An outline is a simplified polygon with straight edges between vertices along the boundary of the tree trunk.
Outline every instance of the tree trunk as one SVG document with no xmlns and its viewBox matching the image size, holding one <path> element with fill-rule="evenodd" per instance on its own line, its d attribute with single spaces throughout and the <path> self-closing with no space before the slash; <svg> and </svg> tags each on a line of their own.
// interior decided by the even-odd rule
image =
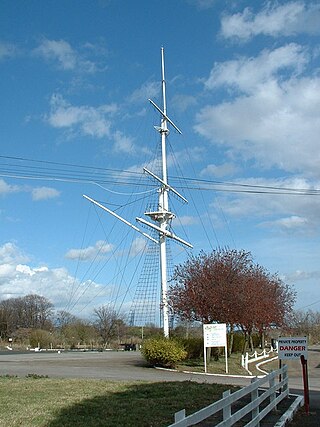
<svg viewBox="0 0 320 427">
<path fill-rule="evenodd" d="M 265 348 L 265 332 L 263 329 L 261 332 L 261 349 L 264 350 Z"/>
<path fill-rule="evenodd" d="M 251 352 L 255 351 L 254 350 L 253 340 L 252 338 L 252 334 L 250 331 L 249 336 L 249 340 Z"/>
<path fill-rule="evenodd" d="M 243 352 L 244 356 L 248 348 L 249 344 L 249 337 L 247 332 L 244 332 L 244 336 L 245 338 L 243 348 L 242 354 Z"/>
<path fill-rule="evenodd" d="M 233 348 L 234 334 L 234 326 L 232 325 L 230 325 L 230 330 L 228 346 L 228 356 L 230 357 L 232 353 Z"/>
</svg>

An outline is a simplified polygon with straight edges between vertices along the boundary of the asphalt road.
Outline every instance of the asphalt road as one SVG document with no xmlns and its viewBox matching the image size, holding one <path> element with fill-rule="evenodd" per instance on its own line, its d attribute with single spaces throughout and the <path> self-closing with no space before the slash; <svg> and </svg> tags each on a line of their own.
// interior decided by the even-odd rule
<svg viewBox="0 0 320 427">
<path fill-rule="evenodd" d="M 139 352 L 115 352 L 111 351 L 107 352 L 60 352 L 39 352 L 19 353 L 13 351 L 9 352 L 0 352 L 0 375 L 10 375 L 25 376 L 29 374 L 48 375 L 49 377 L 66 378 L 88 378 L 103 379 L 117 381 L 184 381 L 188 380 L 200 382 L 215 383 L 223 383 L 244 386 L 250 383 L 250 379 L 241 377 L 237 378 L 233 377 L 217 376 L 201 374 L 187 374 L 171 371 L 151 368 L 147 365 Z"/>
<path fill-rule="evenodd" d="M 92 378 L 119 381 L 134 381 L 138 380 L 147 381 L 180 381 L 189 380 L 202 382 L 230 384 L 244 386 L 250 383 L 250 379 L 244 377 L 222 376 L 205 374 L 181 373 L 171 371 L 149 368 L 142 357 L 139 351 L 135 352 L 112 351 L 102 352 L 27 352 L 23 353 L 12 351 L 0 351 L 0 375 L 10 375 L 25 376 L 29 374 L 47 375 L 51 377 L 70 378 Z M 309 387 L 311 391 L 320 393 L 320 347 L 309 349 L 308 365 L 309 377 Z M 303 388 L 301 365 L 298 361 L 289 361 L 289 385 L 290 389 L 301 392 Z"/>
</svg>

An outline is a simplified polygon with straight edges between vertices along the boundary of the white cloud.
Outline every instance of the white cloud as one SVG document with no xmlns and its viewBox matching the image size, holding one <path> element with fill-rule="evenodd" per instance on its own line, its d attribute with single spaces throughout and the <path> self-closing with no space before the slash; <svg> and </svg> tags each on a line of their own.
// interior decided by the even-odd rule
<svg viewBox="0 0 320 427">
<path fill-rule="evenodd" d="M 29 259 L 15 244 L 11 242 L 8 242 L 0 246 L 0 265 L 7 264 L 13 264 L 25 262 L 29 261 Z"/>
<path fill-rule="evenodd" d="M 287 233 L 299 233 L 303 232 L 308 235 L 313 234 L 319 229 L 320 225 L 319 217 L 318 213 L 320 208 L 320 196 L 316 195 L 298 195 L 299 189 L 301 193 L 312 193 L 312 190 L 320 188 L 320 181 L 310 182 L 303 178 L 267 179 L 252 179 L 243 180 L 242 178 L 241 183 L 249 186 L 256 186 L 254 193 L 250 194 L 247 193 L 223 194 L 216 198 L 212 204 L 217 210 L 221 208 L 228 217 L 232 217 L 234 221 L 252 221 L 256 226 L 267 227 L 272 231 L 281 231 Z M 244 190 L 248 191 L 248 188 L 234 187 L 235 190 Z M 295 194 L 288 189 L 296 189 Z M 267 190 L 271 194 L 265 194 Z M 224 187 L 230 190 L 229 186 Z M 270 187 L 264 189 L 261 187 Z M 218 187 L 223 190 L 222 186 Z"/>
<path fill-rule="evenodd" d="M 48 61 L 56 62 L 59 68 L 65 70 L 70 70 L 80 72 L 92 73 L 97 71 L 97 67 L 95 63 L 89 60 L 82 55 L 73 48 L 69 43 L 64 40 L 52 40 L 44 39 L 38 47 L 34 50 L 34 54 L 38 55 Z"/>
<path fill-rule="evenodd" d="M 184 215 L 186 216 L 180 216 L 175 220 L 174 225 L 177 226 L 187 226 L 197 224 L 199 223 L 199 219 L 196 217 L 192 216 L 188 216 Z"/>
<path fill-rule="evenodd" d="M 10 194 L 11 193 L 15 193 L 21 191 L 21 187 L 20 187 L 16 185 L 12 185 L 8 184 L 2 179 L 0 179 L 0 195 Z"/>
<path fill-rule="evenodd" d="M 313 279 L 319 279 L 320 275 L 320 271 L 311 271 L 309 272 L 301 270 L 297 270 L 292 273 L 284 276 L 284 280 L 290 282 L 303 281 Z"/>
<path fill-rule="evenodd" d="M 49 187 L 37 187 L 33 188 L 29 186 L 23 186 L 13 185 L 9 184 L 2 179 L 0 179 L 0 195 L 5 195 L 12 194 L 20 192 L 31 193 L 32 200 L 36 201 L 49 199 L 59 197 L 60 193 L 59 191 L 53 188 Z"/>
<path fill-rule="evenodd" d="M 205 168 L 201 170 L 200 175 L 206 177 L 211 176 L 221 178 L 221 177 L 230 176 L 234 175 L 239 169 L 235 164 L 231 163 L 224 163 L 220 165 L 212 164 L 207 165 Z"/>
<path fill-rule="evenodd" d="M 77 62 L 77 56 L 75 51 L 71 48 L 70 44 L 63 40 L 43 40 L 41 44 L 34 50 L 35 53 L 43 57 L 48 60 L 57 60 L 61 68 L 66 70 L 75 69 Z"/>
<path fill-rule="evenodd" d="M 134 239 L 130 248 L 130 250 L 129 254 L 131 257 L 135 257 L 135 256 L 140 254 L 146 249 L 147 245 L 147 240 L 146 238 L 138 237 Z"/>
<path fill-rule="evenodd" d="M 57 190 L 53 188 L 47 187 L 37 187 L 32 190 L 32 199 L 35 201 L 45 200 L 55 198 L 60 196 L 60 192 Z"/>
<path fill-rule="evenodd" d="M 300 230 L 302 230 L 302 232 L 306 232 L 304 231 L 309 228 L 309 226 L 307 218 L 302 217 L 293 215 L 293 216 L 281 218 L 274 221 L 267 222 L 260 225 L 270 227 L 274 229 L 279 229 L 286 232 L 294 231 L 295 233 Z"/>
<path fill-rule="evenodd" d="M 116 131 L 113 135 L 114 143 L 114 151 L 117 152 L 131 154 L 134 152 L 135 148 L 134 143 L 133 144 L 134 139 L 125 135 L 120 131 Z"/>
<path fill-rule="evenodd" d="M 269 1 L 266 5 L 260 12 L 256 14 L 249 8 L 245 8 L 243 12 L 232 15 L 226 15 L 222 18 L 221 25 L 221 33 L 224 38 L 235 38 L 245 40 L 260 34 L 276 37 L 282 35 L 286 36 L 295 35 L 301 33 L 306 33 L 312 35 L 316 35 L 320 33 L 319 21 L 320 19 L 320 7 L 319 3 L 313 2 L 292 1 L 281 5 Z"/>
<path fill-rule="evenodd" d="M 15 270 L 15 266 L 11 264 L 0 264 L 0 282 L 2 277 L 8 277 L 8 276 L 13 274 Z"/>
<path fill-rule="evenodd" d="M 217 0 L 189 0 L 187 1 L 191 4 L 193 4 L 196 6 L 200 9 L 207 9 L 211 8 L 215 4 Z"/>
<path fill-rule="evenodd" d="M 145 82 L 147 83 L 142 84 L 142 86 L 134 91 L 129 98 L 130 103 L 131 102 L 138 103 L 145 103 L 147 99 L 151 99 L 155 97 L 160 93 L 161 87 L 159 83 L 160 82 Z"/>
<path fill-rule="evenodd" d="M 264 50 L 256 57 L 247 58 L 243 57 L 236 60 L 227 61 L 222 63 L 216 63 L 214 67 L 211 71 L 208 79 L 204 82 L 206 89 L 214 89 L 221 86 L 225 86 L 239 90 L 245 93 L 252 93 L 258 89 L 261 85 L 271 82 L 275 79 L 283 80 L 281 73 L 287 71 L 293 71 L 294 76 L 299 75 L 307 63 L 309 58 L 305 48 L 294 43 L 292 43 L 273 50 Z"/>
<path fill-rule="evenodd" d="M 51 108 L 50 114 L 46 118 L 47 122 L 52 126 L 56 128 L 65 128 L 75 132 L 79 131 L 81 134 L 99 138 L 110 136 L 110 132 L 111 124 L 110 117 L 117 111 L 117 107 L 113 104 L 107 105 L 102 105 L 98 107 L 82 106 L 73 106 L 69 103 L 59 94 L 54 94 L 52 97 L 50 102 Z"/>
<path fill-rule="evenodd" d="M 84 261 L 90 261 L 99 257 L 100 258 L 108 253 L 112 252 L 113 248 L 113 245 L 105 242 L 105 241 L 100 240 L 95 243 L 95 245 L 87 247 L 88 248 L 78 249 L 70 249 L 65 255 L 66 258 L 69 259 Z"/>
<path fill-rule="evenodd" d="M 98 295 L 102 297 L 110 294 L 110 288 L 92 281 L 85 281 L 81 282 L 77 279 L 69 274 L 66 268 L 55 268 L 51 269 L 43 265 L 36 267 L 27 264 L 28 260 L 22 253 L 18 247 L 11 243 L 6 243 L 0 247 L 0 301 L 9 298 L 23 296 L 33 293 L 45 296 L 54 304 L 57 310 L 66 308 L 67 304 L 71 302 L 71 309 L 75 303 L 78 313 L 82 307 L 88 312 L 92 309 L 92 301 Z"/>
<path fill-rule="evenodd" d="M 28 276 L 32 276 L 37 273 L 35 271 L 30 267 L 28 265 L 18 264 L 15 268 L 16 272 L 24 274 Z M 45 270 L 41 269 L 41 271 L 47 271 L 48 269 Z"/>
<path fill-rule="evenodd" d="M 100 57 L 106 57 L 108 54 L 108 50 L 105 45 L 104 39 L 100 39 L 99 43 L 97 44 L 95 43 L 85 42 L 82 47 L 86 50 L 93 53 L 95 56 Z"/>
<path fill-rule="evenodd" d="M 196 105 L 197 103 L 196 97 L 195 97 L 191 95 L 185 95 L 179 94 L 181 95 L 175 95 L 172 100 L 172 107 L 177 110 L 183 112 L 185 112 L 188 108 Z"/>
<path fill-rule="evenodd" d="M 277 167 L 288 172 L 305 173 L 311 176 L 319 177 L 319 169 L 320 153 L 318 149 L 318 136 L 320 132 L 320 119 L 318 113 L 320 109 L 320 76 L 302 76 L 298 75 L 308 59 L 306 53 L 296 45 L 292 44 L 272 51 L 265 51 L 255 59 L 226 62 L 215 66 L 206 82 L 207 88 L 212 89 L 223 86 L 239 89 L 237 95 L 232 100 L 205 106 L 197 115 L 195 130 L 213 143 L 231 147 L 234 156 L 246 159 L 254 159 L 257 166 L 265 168 Z M 280 72 L 284 67 L 291 67 L 292 74 Z"/>
<path fill-rule="evenodd" d="M 15 45 L 11 43 L 0 41 L 0 60 L 7 59 L 11 58 L 15 56 L 17 52 L 17 49 Z"/>
<path fill-rule="evenodd" d="M 184 165 L 196 162 L 200 162 L 203 161 L 206 155 L 205 150 L 203 146 L 192 146 L 190 149 L 190 147 L 183 150 L 177 151 L 173 153 L 169 153 L 167 157 L 167 163 L 169 167 L 171 166 L 177 167 L 177 160 L 179 164 L 179 168 L 180 168 Z M 156 162 L 160 161 L 156 158 Z"/>
</svg>

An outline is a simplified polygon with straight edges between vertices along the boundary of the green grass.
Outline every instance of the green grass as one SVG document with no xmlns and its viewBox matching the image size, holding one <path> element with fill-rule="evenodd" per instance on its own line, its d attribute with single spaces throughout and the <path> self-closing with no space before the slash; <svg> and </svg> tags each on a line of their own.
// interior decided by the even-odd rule
<svg viewBox="0 0 320 427">
<path fill-rule="evenodd" d="M 228 357 L 228 373 L 232 375 L 249 375 L 245 369 L 241 367 L 241 356 L 238 352 Z M 183 371 L 204 372 L 204 362 L 202 358 L 198 360 L 191 360 L 184 362 L 180 363 L 177 367 L 178 370 Z M 220 355 L 218 362 L 213 360 L 207 363 L 207 372 L 214 374 L 226 374 L 225 357 Z"/>
<path fill-rule="evenodd" d="M 183 382 L 166 382 L 160 383 L 130 382 L 124 383 L 99 380 L 60 379 L 42 378 L 30 375 L 28 378 L 0 377 L 0 399 L 1 403 L 0 426 L 13 427 L 19 426 L 28 427 L 63 427 L 136 426 L 166 426 L 174 422 L 174 413 L 184 408 L 188 414 L 192 413 L 220 398 L 224 390 L 237 388 L 223 385 L 211 384 L 201 384 L 187 381 Z"/>
</svg>

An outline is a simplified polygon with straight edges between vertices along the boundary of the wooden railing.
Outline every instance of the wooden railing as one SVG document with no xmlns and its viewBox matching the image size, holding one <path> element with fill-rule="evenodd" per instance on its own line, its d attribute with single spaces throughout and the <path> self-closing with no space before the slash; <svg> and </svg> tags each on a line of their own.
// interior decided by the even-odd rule
<svg viewBox="0 0 320 427">
<path fill-rule="evenodd" d="M 217 420 L 217 423 L 213 424 L 217 427 L 231 427 L 238 421 L 249 415 L 249 420 L 245 427 L 251 427 L 258 426 L 260 421 L 280 403 L 283 399 L 288 397 L 289 392 L 288 383 L 287 367 L 285 364 L 281 369 L 274 371 L 262 378 L 253 378 L 251 384 L 233 393 L 228 390 L 223 393 L 223 397 L 220 401 L 215 402 L 193 414 L 186 416 L 184 409 L 175 414 L 175 422 L 168 427 L 184 427 L 191 426 L 217 414 L 222 410 L 222 420 Z M 247 399 L 249 403 L 245 403 L 243 407 L 233 412 L 232 407 L 238 401 Z M 262 390 L 261 387 L 268 387 Z"/>
</svg>

